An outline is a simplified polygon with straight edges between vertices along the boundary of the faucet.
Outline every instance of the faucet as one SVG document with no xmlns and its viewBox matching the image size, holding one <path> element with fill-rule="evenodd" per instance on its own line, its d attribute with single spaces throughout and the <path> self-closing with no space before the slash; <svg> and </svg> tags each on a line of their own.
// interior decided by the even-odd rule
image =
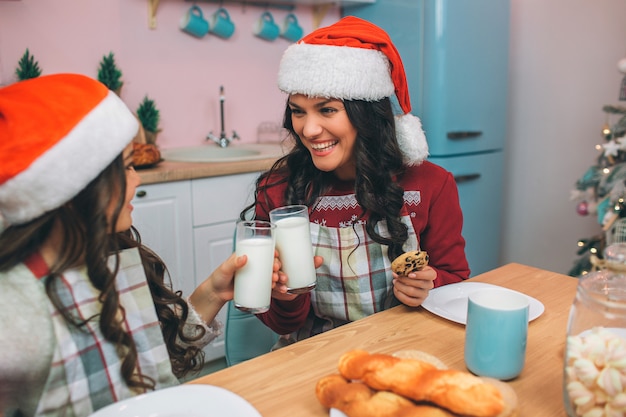
<svg viewBox="0 0 626 417">
<path fill-rule="evenodd" d="M 210 131 L 205 140 L 211 140 L 218 144 L 221 148 L 225 148 L 229 145 L 231 141 L 236 139 L 239 140 L 240 138 L 234 130 L 232 136 L 233 137 L 227 137 L 225 132 L 224 125 L 224 103 L 225 99 L 224 94 L 224 87 L 220 85 L 220 105 L 221 127 L 221 131 L 219 137 L 213 134 L 213 131 Z"/>
</svg>

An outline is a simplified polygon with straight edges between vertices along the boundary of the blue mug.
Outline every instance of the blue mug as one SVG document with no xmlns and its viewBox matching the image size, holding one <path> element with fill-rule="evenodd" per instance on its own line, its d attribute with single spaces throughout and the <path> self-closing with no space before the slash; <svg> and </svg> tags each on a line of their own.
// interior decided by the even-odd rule
<svg viewBox="0 0 626 417">
<path fill-rule="evenodd" d="M 210 31 L 217 36 L 221 38 L 226 39 L 230 38 L 233 34 L 235 30 L 235 25 L 230 18 L 229 14 L 225 8 L 220 8 L 212 15 L 212 23 Z"/>
<path fill-rule="evenodd" d="M 303 34 L 303 29 L 298 23 L 296 16 L 292 12 L 286 16 L 280 35 L 281 37 L 290 41 L 295 42 L 301 39 Z"/>
<path fill-rule="evenodd" d="M 528 332 L 529 300 L 524 294 L 503 288 L 481 290 L 469 294 L 468 302 L 464 354 L 465 363 L 469 371 L 477 375 L 495 378 L 502 380 L 509 380 L 518 376 L 524 367 Z"/>
<path fill-rule="evenodd" d="M 269 41 L 273 41 L 279 36 L 280 32 L 280 28 L 274 21 L 272 14 L 269 12 L 264 12 L 258 20 L 255 25 L 253 31 L 254 35 L 258 37 Z"/>
<path fill-rule="evenodd" d="M 207 34 L 209 30 L 209 24 L 206 19 L 204 19 L 202 10 L 197 5 L 193 5 L 187 12 L 180 20 L 180 29 L 189 34 L 197 38 L 201 38 Z"/>
</svg>

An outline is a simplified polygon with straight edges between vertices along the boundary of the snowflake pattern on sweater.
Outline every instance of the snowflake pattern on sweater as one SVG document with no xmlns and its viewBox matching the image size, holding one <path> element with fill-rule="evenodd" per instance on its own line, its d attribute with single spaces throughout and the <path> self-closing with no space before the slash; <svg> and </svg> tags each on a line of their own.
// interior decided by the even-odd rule
<svg viewBox="0 0 626 417">
<path fill-rule="evenodd" d="M 339 228 L 351 227 L 355 224 L 365 224 L 367 219 L 360 216 L 356 213 L 361 210 L 356 198 L 356 194 L 352 193 L 353 194 L 339 195 L 323 196 L 318 199 L 311 214 L 311 221 L 322 226 L 326 226 L 335 222 Z M 421 191 L 405 191 L 404 195 L 405 207 L 410 211 L 406 214 L 415 219 L 416 213 L 414 209 L 421 203 Z M 333 219 L 339 219 L 330 222 L 326 215 L 330 214 Z"/>
</svg>

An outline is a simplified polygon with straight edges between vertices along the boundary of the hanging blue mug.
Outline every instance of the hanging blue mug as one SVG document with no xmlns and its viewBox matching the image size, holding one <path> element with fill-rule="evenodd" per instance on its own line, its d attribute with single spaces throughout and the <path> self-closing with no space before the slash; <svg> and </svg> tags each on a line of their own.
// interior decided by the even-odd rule
<svg viewBox="0 0 626 417">
<path fill-rule="evenodd" d="M 274 21 L 272 14 L 269 12 L 264 12 L 258 20 L 255 25 L 253 31 L 254 35 L 258 37 L 269 41 L 273 41 L 279 36 L 280 32 L 280 28 Z"/>
<path fill-rule="evenodd" d="M 300 26 L 296 17 L 293 13 L 289 13 L 286 17 L 284 21 L 282 29 L 280 35 L 281 37 L 290 41 L 295 42 L 301 39 L 303 34 L 303 30 L 301 26 Z"/>
<path fill-rule="evenodd" d="M 212 15 L 212 23 L 210 31 L 217 36 L 221 38 L 226 39 L 230 38 L 233 34 L 235 30 L 235 25 L 230 18 L 229 14 L 225 8 L 220 8 Z"/>
<path fill-rule="evenodd" d="M 207 34 L 209 30 L 209 25 L 208 20 L 204 19 L 202 10 L 197 5 L 193 5 L 187 12 L 180 20 L 180 29 L 185 32 L 197 38 L 201 38 Z"/>
</svg>

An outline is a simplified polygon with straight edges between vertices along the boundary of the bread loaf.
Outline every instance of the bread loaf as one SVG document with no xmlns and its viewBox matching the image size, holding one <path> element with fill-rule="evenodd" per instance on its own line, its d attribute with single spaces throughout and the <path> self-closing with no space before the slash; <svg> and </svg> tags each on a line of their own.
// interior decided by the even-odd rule
<svg viewBox="0 0 626 417">
<path fill-rule="evenodd" d="M 394 393 L 419 402 L 423 401 L 433 403 L 454 413 L 466 416 L 479 417 L 498 417 L 506 407 L 500 390 L 494 386 L 467 372 L 452 370 L 439 370 L 435 365 L 415 359 L 400 358 L 383 354 L 372 354 L 359 350 L 352 350 L 341 356 L 338 367 L 341 375 L 345 378 L 351 380 L 360 380 L 372 389 L 390 391 Z"/>
<path fill-rule="evenodd" d="M 439 408 L 428 405 L 417 405 L 402 396 L 386 391 L 374 391 L 362 382 L 349 382 L 340 375 L 334 374 L 321 378 L 316 385 L 316 395 L 321 404 L 328 408 L 335 408 L 343 412 L 349 417 L 451 417 L 451 414 Z"/>
</svg>

